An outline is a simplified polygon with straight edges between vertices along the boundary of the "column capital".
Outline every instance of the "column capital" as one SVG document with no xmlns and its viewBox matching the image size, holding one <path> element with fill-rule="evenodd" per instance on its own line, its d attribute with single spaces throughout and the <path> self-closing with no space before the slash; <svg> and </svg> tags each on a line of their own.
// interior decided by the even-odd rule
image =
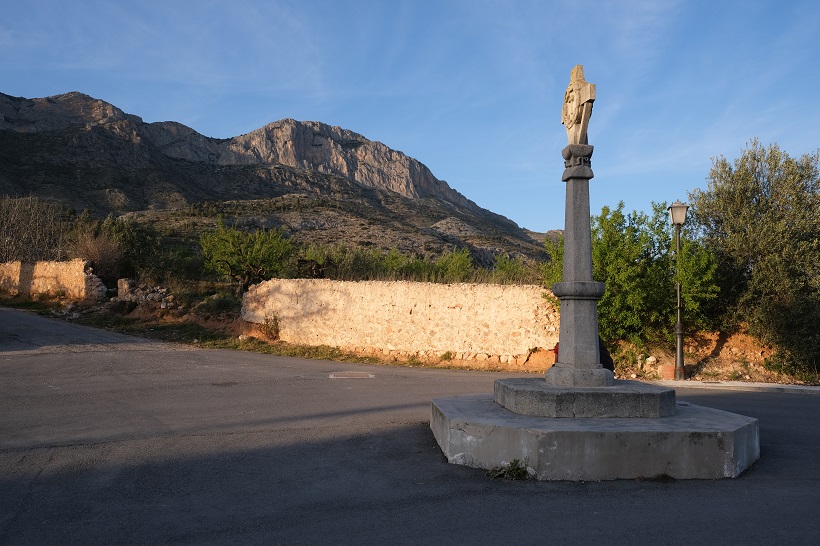
<svg viewBox="0 0 820 546">
<path fill-rule="evenodd" d="M 591 166 L 591 157 L 593 153 L 594 146 L 586 144 L 569 144 L 561 152 L 564 159 L 565 169 L 562 176 L 562 181 L 566 181 L 572 178 L 590 180 L 594 175 Z"/>
</svg>

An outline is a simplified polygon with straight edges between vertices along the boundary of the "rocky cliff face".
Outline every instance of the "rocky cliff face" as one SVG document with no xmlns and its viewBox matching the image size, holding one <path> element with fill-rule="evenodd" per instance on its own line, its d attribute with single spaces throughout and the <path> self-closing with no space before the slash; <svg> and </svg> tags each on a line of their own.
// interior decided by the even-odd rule
<svg viewBox="0 0 820 546">
<path fill-rule="evenodd" d="M 44 133 L 79 127 L 90 127 L 95 125 L 112 124 L 128 120 L 136 124 L 143 122 L 140 118 L 128 115 L 113 105 L 77 92 L 73 92 L 52 97 L 29 99 L 13 97 L 0 93 L 0 130 L 24 133 Z"/>
<path fill-rule="evenodd" d="M 408 198 L 435 197 L 445 201 L 467 207 L 475 207 L 473 203 L 434 176 L 427 167 L 418 161 L 390 148 L 379 142 L 373 142 L 354 132 L 316 122 L 300 122 L 290 119 L 285 119 L 226 142 L 225 151 L 218 160 L 220 164 L 276 163 L 345 177 L 366 187 L 387 189 Z"/>
<path fill-rule="evenodd" d="M 59 200 L 78 210 L 88 209 L 97 214 L 176 210 L 201 202 L 244 202 L 254 215 L 245 224 L 283 227 L 309 242 L 343 241 L 413 251 L 467 246 L 492 252 L 504 248 L 529 255 L 539 254 L 543 248 L 510 220 L 481 208 L 432 174 L 421 162 L 354 132 L 320 123 L 283 119 L 241 136 L 228 139 L 212 139 L 176 122 L 148 123 L 106 102 L 75 92 L 52 97 L 29 99 L 0 94 L 0 195 L 32 195 Z M 243 206 L 237 205 L 231 209 L 238 219 Z"/>
</svg>

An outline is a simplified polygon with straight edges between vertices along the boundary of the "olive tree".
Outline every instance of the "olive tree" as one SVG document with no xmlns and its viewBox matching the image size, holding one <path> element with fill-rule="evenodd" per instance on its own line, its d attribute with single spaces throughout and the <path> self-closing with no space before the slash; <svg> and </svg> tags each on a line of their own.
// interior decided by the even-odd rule
<svg viewBox="0 0 820 546">
<path fill-rule="evenodd" d="M 695 219 L 702 234 L 704 242 L 717 257 L 721 290 L 720 306 L 727 311 L 723 315 L 729 327 L 747 323 L 750 332 L 764 342 L 773 345 L 778 351 L 770 365 L 798 371 L 816 371 L 820 354 L 820 251 L 820 184 L 818 178 L 818 152 L 793 159 L 775 144 L 764 146 L 754 139 L 736 160 L 731 162 L 723 156 L 713 159 L 706 190 L 696 190 L 690 195 Z"/>
<path fill-rule="evenodd" d="M 252 282 L 258 282 L 278 276 L 284 271 L 287 262 L 293 253 L 292 243 L 285 237 L 282 229 L 261 229 L 249 232 L 226 226 L 221 220 L 216 230 L 201 235 L 200 243 L 206 267 L 222 276 L 238 281 L 238 293 L 244 293 Z"/>
</svg>

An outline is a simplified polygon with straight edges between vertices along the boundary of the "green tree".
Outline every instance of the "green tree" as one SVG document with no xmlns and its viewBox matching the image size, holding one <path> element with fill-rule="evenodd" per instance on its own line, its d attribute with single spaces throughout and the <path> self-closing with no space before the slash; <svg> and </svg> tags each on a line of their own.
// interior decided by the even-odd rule
<svg viewBox="0 0 820 546">
<path fill-rule="evenodd" d="M 673 292 L 672 272 L 669 267 L 668 253 L 669 249 L 668 237 L 658 231 L 645 214 L 634 212 L 628 215 L 623 214 L 624 206 L 621 202 L 615 211 L 604 206 L 600 215 L 593 218 L 592 227 L 593 278 L 606 283 L 606 291 L 599 305 L 600 334 L 606 339 L 627 339 L 638 342 L 646 341 L 647 337 L 665 331 L 664 319 L 668 313 Z"/>
<path fill-rule="evenodd" d="M 749 143 L 738 158 L 731 162 L 722 156 L 713 160 L 706 190 L 696 190 L 690 195 L 696 219 L 706 244 L 717 257 L 722 291 L 720 303 L 727 325 L 736 327 L 746 322 L 750 332 L 764 342 L 777 347 L 773 363 L 795 371 L 815 371 L 820 355 L 820 257 L 820 184 L 818 180 L 818 152 L 794 159 L 775 144 L 763 146 L 756 139 Z"/>
<path fill-rule="evenodd" d="M 542 265 L 544 281 L 547 287 L 551 287 L 553 283 L 562 282 L 563 272 L 564 240 L 563 232 L 562 234 L 554 239 L 547 237 L 545 240 L 545 249 L 549 259 Z M 553 301 L 554 305 L 558 303 L 557 297 Z"/>
<path fill-rule="evenodd" d="M 153 268 L 161 242 L 161 236 L 149 225 L 142 224 L 135 221 L 123 218 L 119 218 L 109 215 L 100 226 L 100 232 L 108 236 L 121 246 L 123 251 L 125 266 L 131 275 L 138 275 L 142 272 L 147 272 Z"/>
<path fill-rule="evenodd" d="M 593 278 L 606 284 L 606 291 L 598 306 L 600 332 L 603 338 L 628 340 L 641 345 L 669 339 L 675 322 L 676 300 L 675 282 L 681 280 L 683 304 L 686 308 L 685 323 L 701 329 L 708 324 L 708 317 L 705 313 L 706 305 L 716 297 L 718 288 L 714 280 L 715 262 L 708 250 L 692 237 L 683 237 L 679 274 L 672 247 L 672 232 L 667 219 L 666 204 L 653 203 L 652 217 L 640 212 L 624 213 L 624 204 L 620 203 L 616 209 L 603 208 L 600 215 L 591 217 Z M 545 279 L 548 286 L 561 280 L 563 263 L 563 240 L 548 241 L 544 244 L 551 260 L 545 267 Z"/>
<path fill-rule="evenodd" d="M 244 293 L 252 282 L 257 282 L 278 276 L 285 270 L 288 260 L 293 253 L 293 246 L 280 229 L 260 229 L 253 232 L 248 232 L 227 226 L 220 220 L 217 229 L 201 236 L 200 243 L 206 267 L 223 276 L 238 281 L 238 293 Z"/>
</svg>

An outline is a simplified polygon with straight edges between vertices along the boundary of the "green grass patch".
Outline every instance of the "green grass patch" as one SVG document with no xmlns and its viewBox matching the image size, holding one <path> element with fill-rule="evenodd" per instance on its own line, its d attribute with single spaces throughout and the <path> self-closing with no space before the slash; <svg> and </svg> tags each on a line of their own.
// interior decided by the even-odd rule
<svg viewBox="0 0 820 546">
<path fill-rule="evenodd" d="M 529 474 L 526 467 L 526 462 L 523 463 L 517 459 L 513 459 L 510 463 L 490 469 L 487 473 L 488 476 L 494 479 L 503 478 L 507 480 L 526 480 L 530 478 Z"/>
<path fill-rule="evenodd" d="M 226 337 L 219 339 L 206 340 L 198 345 L 206 348 L 217 349 L 239 350 L 282 356 L 322 360 L 330 360 L 340 362 L 349 362 L 373 364 L 385 364 L 381 360 L 375 357 L 363 356 L 347 352 L 337 348 L 324 345 L 318 346 L 309 346 L 279 342 L 269 343 L 253 338 Z"/>
<path fill-rule="evenodd" d="M 218 343 L 232 338 L 227 334 L 206 328 L 196 323 L 190 322 L 175 322 L 173 323 L 156 323 L 142 333 L 147 337 L 175 342 L 190 343 L 205 346 L 210 343 Z"/>
<path fill-rule="evenodd" d="M 199 303 L 196 308 L 197 312 L 201 314 L 206 314 L 215 315 L 227 313 L 237 313 L 241 310 L 242 300 L 242 296 L 232 293 L 218 293 L 208 297 Z"/>
<path fill-rule="evenodd" d="M 75 322 L 88 326 L 130 334 L 143 334 L 149 327 L 145 322 L 137 318 L 125 316 L 117 313 L 103 312 L 93 313 L 83 314 L 75 320 Z"/>
</svg>

